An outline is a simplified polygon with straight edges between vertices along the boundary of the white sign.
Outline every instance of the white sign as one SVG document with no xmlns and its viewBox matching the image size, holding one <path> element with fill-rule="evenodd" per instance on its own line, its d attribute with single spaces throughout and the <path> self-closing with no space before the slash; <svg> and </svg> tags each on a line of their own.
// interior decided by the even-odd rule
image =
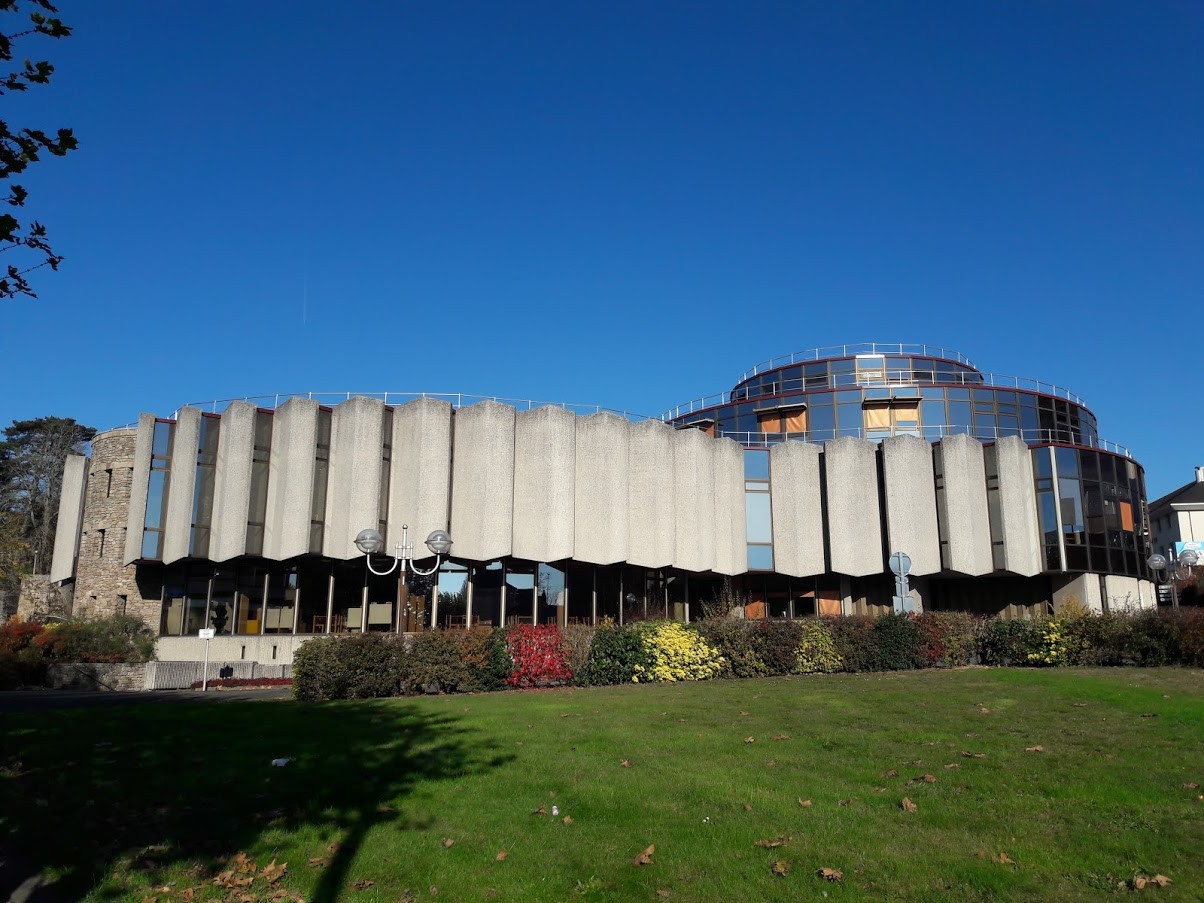
<svg viewBox="0 0 1204 903">
<path fill-rule="evenodd" d="M 203 628 L 198 631 L 198 637 L 207 641 L 215 637 L 215 628 Z"/>
</svg>

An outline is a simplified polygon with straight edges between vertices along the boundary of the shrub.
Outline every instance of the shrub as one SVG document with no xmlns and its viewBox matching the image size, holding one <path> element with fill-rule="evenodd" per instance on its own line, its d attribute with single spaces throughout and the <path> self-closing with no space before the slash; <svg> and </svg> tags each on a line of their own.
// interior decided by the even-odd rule
<svg viewBox="0 0 1204 903">
<path fill-rule="evenodd" d="M 892 614 L 879 617 L 874 624 L 872 634 L 875 647 L 875 670 L 907 670 L 924 666 L 921 654 L 921 639 L 914 620 L 906 614 Z"/>
<path fill-rule="evenodd" d="M 635 665 L 632 679 L 636 681 L 645 680 L 674 682 L 684 680 L 702 680 L 718 676 L 723 669 L 723 659 L 715 648 L 699 635 L 697 630 L 681 623 L 669 621 L 646 622 L 635 629 L 649 655 L 650 663 L 647 667 L 641 664 Z"/>
<path fill-rule="evenodd" d="M 800 638 L 796 653 L 796 662 L 794 670 L 798 673 L 829 673 L 841 670 L 843 663 L 836 649 L 831 635 L 823 623 L 817 620 L 798 621 Z"/>
<path fill-rule="evenodd" d="M 33 645 L 35 639 L 44 631 L 44 625 L 36 621 L 25 621 L 15 617 L 0 625 L 0 655 L 14 654 Z"/>
<path fill-rule="evenodd" d="M 1204 665 L 1204 608 L 1179 609 L 1179 660 L 1181 664 L 1199 666 Z"/>
<path fill-rule="evenodd" d="M 397 695 L 401 689 L 401 664 L 404 654 L 401 638 L 391 634 L 368 633 L 346 637 L 315 638 L 304 643 L 294 654 L 293 672 L 294 694 L 297 699 L 311 701 L 354 698 L 370 698 Z"/>
<path fill-rule="evenodd" d="M 145 663 L 154 657 L 155 638 L 140 618 L 128 615 L 116 615 L 111 617 L 83 620 L 74 620 L 48 625 L 35 640 L 47 656 L 60 661 L 92 663 Z"/>
<path fill-rule="evenodd" d="M 928 667 L 939 666 L 948 667 L 971 664 L 977 652 L 977 634 L 981 622 L 972 615 L 954 612 L 927 612 L 912 617 L 920 640 L 919 650 L 921 666 Z"/>
<path fill-rule="evenodd" d="M 282 686 L 290 686 L 294 683 L 292 678 L 276 678 L 259 677 L 255 678 L 220 678 L 207 681 L 207 688 L 264 688 Z M 204 684 L 200 679 L 190 684 L 189 689 L 201 689 Z"/>
<path fill-rule="evenodd" d="M 751 632 L 752 644 L 757 656 L 765 667 L 765 673 L 772 675 L 782 675 L 796 672 L 798 668 L 798 651 L 802 638 L 802 631 L 797 621 L 774 619 L 754 622 Z"/>
<path fill-rule="evenodd" d="M 455 632 L 439 631 L 430 631 L 415 635 L 410 647 L 400 660 L 400 680 L 402 691 L 409 694 L 467 691 L 475 688 L 478 675 L 466 661 L 461 650 L 461 639 Z"/>
<path fill-rule="evenodd" d="M 1026 619 L 992 620 L 985 623 L 980 634 L 979 650 L 981 662 L 988 665 L 1027 665 L 1032 663 L 1029 658 L 1030 653 L 1038 653 L 1041 649 L 1041 636 L 1038 626 L 1039 622 Z"/>
<path fill-rule="evenodd" d="M 1125 649 L 1128 658 L 1139 666 L 1157 666 L 1180 660 L 1180 643 L 1181 639 L 1180 622 L 1173 611 L 1164 613 L 1154 609 L 1139 611 L 1133 615 Z"/>
<path fill-rule="evenodd" d="M 595 631 L 594 627 L 589 625 L 571 624 L 562 628 L 562 634 L 565 646 L 568 666 L 578 681 L 580 677 L 588 667 Z"/>
<path fill-rule="evenodd" d="M 750 622 L 728 617 L 718 617 L 704 620 L 698 624 L 699 634 L 723 657 L 725 664 L 721 676 L 741 678 L 763 676 L 769 671 L 760 657 L 753 641 L 753 632 Z"/>
<path fill-rule="evenodd" d="M 587 666 L 583 674 L 579 675 L 579 682 L 585 685 L 599 685 L 629 683 L 637 673 L 637 666 L 647 669 L 651 664 L 650 657 L 638 633 L 633 629 L 610 624 L 598 628 L 594 634 Z"/>
<path fill-rule="evenodd" d="M 1032 623 L 1034 646 L 1026 655 L 1027 663 L 1036 666 L 1057 666 L 1069 664 L 1072 658 L 1072 647 L 1065 623 L 1059 620 L 1049 620 L 1043 619 Z"/>
<path fill-rule="evenodd" d="M 875 619 L 869 616 L 857 615 L 826 617 L 820 620 L 831 636 L 835 652 L 841 661 L 843 670 L 850 672 L 862 672 L 879 670 L 876 644 L 873 632 Z"/>
<path fill-rule="evenodd" d="M 507 648 L 506 630 L 475 627 L 458 635 L 460 652 L 469 674 L 468 683 L 460 689 L 476 691 L 491 691 L 504 688 L 514 666 Z"/>
<path fill-rule="evenodd" d="M 27 687 L 40 687 L 45 685 L 47 665 L 41 651 L 35 647 L 29 646 L 15 652 L 0 652 L 0 690 L 12 690 Z"/>
<path fill-rule="evenodd" d="M 507 680 L 510 685 L 521 687 L 546 686 L 566 683 L 572 680 L 572 673 L 568 666 L 565 646 L 558 627 L 552 624 L 538 625 L 524 625 L 510 629 L 506 644 L 514 664 L 513 669 Z"/>
</svg>

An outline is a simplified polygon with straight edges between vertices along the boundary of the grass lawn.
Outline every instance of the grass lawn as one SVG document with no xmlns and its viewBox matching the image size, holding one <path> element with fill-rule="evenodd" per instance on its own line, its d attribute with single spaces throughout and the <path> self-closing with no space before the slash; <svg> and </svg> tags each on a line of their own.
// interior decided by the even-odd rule
<svg viewBox="0 0 1204 903">
<path fill-rule="evenodd" d="M 66 899 L 387 901 L 744 900 L 1090 900 L 1141 893 L 1162 900 L 1204 900 L 1204 798 L 1204 732 L 1204 670 L 1033 670 L 973 669 L 528 692 L 321 704 L 269 701 L 214 705 L 168 704 L 0 715 L 0 848 L 17 849 L 61 880 Z M 1168 876 L 1174 883 L 1137 892 L 1123 884 L 1139 874 Z M 815 875 L 820 868 L 840 869 L 844 879 L 833 884 Z M 632 864 L 651 845 L 650 865 Z"/>
</svg>

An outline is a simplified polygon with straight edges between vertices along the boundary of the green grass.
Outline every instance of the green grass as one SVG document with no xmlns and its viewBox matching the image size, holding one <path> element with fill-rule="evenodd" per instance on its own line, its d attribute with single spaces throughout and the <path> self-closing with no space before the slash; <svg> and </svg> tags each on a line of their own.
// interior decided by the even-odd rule
<svg viewBox="0 0 1204 903">
<path fill-rule="evenodd" d="M 67 897 L 99 900 L 190 899 L 240 899 L 211 881 L 241 851 L 262 866 L 287 861 L 289 873 L 273 887 L 260 877 L 244 893 L 263 901 L 281 889 L 309 901 L 638 900 L 766 900 L 1096 900 L 1135 893 L 1119 885 L 1138 874 L 1170 876 L 1171 887 L 1143 891 L 1165 901 L 1204 898 L 1204 801 L 1186 783 L 1204 784 L 1204 672 L 1187 670 L 995 670 L 975 669 L 548 691 L 322 704 L 280 702 L 139 706 L 0 717 L 0 847 L 19 849 L 61 881 Z M 829 884 L 814 874 L 821 866 L 842 869 L 844 881 Z M 654 843 L 653 864 L 633 867 L 632 858 Z M 785 845 L 765 850 L 753 842 L 781 837 Z M 778 859 L 790 863 L 785 878 L 770 872 Z M 268 765 L 282 755 L 294 758 L 284 769 Z M 928 773 L 936 783 L 905 783 Z M 918 811 L 901 811 L 905 795 Z"/>
</svg>

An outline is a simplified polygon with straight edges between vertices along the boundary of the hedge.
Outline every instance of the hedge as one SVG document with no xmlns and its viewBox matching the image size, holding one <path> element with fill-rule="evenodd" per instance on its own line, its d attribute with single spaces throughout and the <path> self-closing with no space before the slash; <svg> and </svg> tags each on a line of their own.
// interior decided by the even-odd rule
<svg viewBox="0 0 1204 903">
<path fill-rule="evenodd" d="M 294 661 L 294 689 L 298 698 L 311 700 L 494 690 L 511 687 L 579 686 L 835 672 L 874 672 L 974 664 L 1037 667 L 1076 665 L 1204 665 L 1204 609 L 1147 610 L 1129 614 L 1092 615 L 1081 611 L 1056 619 L 1014 620 L 983 619 L 960 613 L 830 617 L 798 621 L 716 618 L 689 625 L 664 620 L 592 627 L 522 626 L 505 630 L 434 631 L 408 638 L 385 634 L 313 639 L 299 648 Z"/>
<path fill-rule="evenodd" d="M 155 638 L 139 618 L 124 615 L 90 620 L 75 620 L 46 623 L 11 618 L 0 626 L 0 690 L 44 686 L 48 663 L 55 662 L 95 663 L 144 663 L 154 658 Z"/>
</svg>

